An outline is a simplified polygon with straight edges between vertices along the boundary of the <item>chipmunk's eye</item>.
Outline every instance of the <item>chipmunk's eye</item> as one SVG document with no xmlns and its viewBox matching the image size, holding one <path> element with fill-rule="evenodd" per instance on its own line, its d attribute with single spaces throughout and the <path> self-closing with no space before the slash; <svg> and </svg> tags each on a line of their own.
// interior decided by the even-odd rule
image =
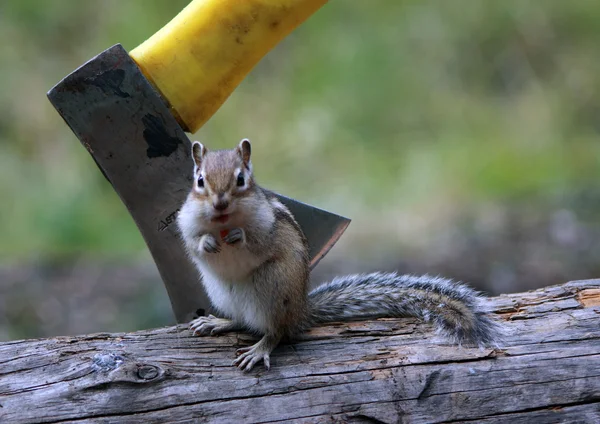
<svg viewBox="0 0 600 424">
<path fill-rule="evenodd" d="M 240 187 L 241 187 L 245 185 L 245 181 L 244 176 L 242 172 L 240 172 L 237 177 L 237 186 Z"/>
<path fill-rule="evenodd" d="M 204 180 L 202 175 L 201 174 L 198 178 L 197 183 L 198 187 L 203 188 L 204 186 Z"/>
</svg>

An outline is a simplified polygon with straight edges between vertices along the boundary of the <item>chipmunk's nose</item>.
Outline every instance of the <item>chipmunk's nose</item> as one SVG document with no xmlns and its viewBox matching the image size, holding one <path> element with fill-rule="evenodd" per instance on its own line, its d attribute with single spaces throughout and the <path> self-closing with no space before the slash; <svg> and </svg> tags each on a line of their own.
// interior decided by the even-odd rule
<svg viewBox="0 0 600 424">
<path fill-rule="evenodd" d="M 223 211 L 227 209 L 229 205 L 229 201 L 227 199 L 224 194 L 219 194 L 216 199 L 213 199 L 213 207 L 217 210 L 219 211 Z"/>
</svg>

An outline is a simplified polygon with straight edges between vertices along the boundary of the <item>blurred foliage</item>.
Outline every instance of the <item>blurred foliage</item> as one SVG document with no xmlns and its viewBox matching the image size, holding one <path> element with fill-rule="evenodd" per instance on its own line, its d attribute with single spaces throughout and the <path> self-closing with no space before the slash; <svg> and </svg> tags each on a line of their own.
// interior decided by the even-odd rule
<svg viewBox="0 0 600 424">
<path fill-rule="evenodd" d="M 494 279 L 496 264 L 476 272 L 460 272 L 473 257 L 495 264 L 502 251 L 479 258 L 473 234 L 494 234 L 493 240 L 507 239 L 502 248 L 521 253 L 504 231 L 517 228 L 551 234 L 548 226 L 561 230 L 564 220 L 552 218 L 564 208 L 577 234 L 600 229 L 600 195 L 595 188 L 600 177 L 599 113 L 600 109 L 600 58 L 596 53 L 600 40 L 600 3 L 593 0 L 502 1 L 436 0 L 332 1 L 277 47 L 257 67 L 195 138 L 214 148 L 233 147 L 243 136 L 252 139 L 254 165 L 261 184 L 299 199 L 352 217 L 353 223 L 329 258 L 372 267 L 402 258 L 404 269 L 419 271 L 458 251 L 448 266 L 434 266 L 431 272 L 448 271 L 483 282 Z M 184 0 L 52 0 L 5 0 L 0 3 L 0 167 L 0 263 L 12 265 L 33 260 L 66 260 L 86 255 L 123 261 L 149 259 L 142 239 L 122 204 L 84 149 L 45 98 L 46 91 L 80 64 L 116 42 L 131 50 L 167 22 L 188 2 Z M 564 272 L 546 274 L 542 283 L 561 282 Z M 471 242 L 460 250 L 450 229 Z M 573 251 L 573 244 L 566 243 L 551 261 L 560 261 L 561 252 Z M 526 251 L 540 253 L 545 239 Z M 516 281 L 520 272 L 512 270 Z"/>
</svg>

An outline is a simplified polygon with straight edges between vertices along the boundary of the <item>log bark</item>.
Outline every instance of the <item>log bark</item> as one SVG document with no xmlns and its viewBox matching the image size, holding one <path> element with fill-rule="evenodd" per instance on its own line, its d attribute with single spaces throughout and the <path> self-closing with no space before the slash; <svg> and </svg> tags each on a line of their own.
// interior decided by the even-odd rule
<svg viewBox="0 0 600 424">
<path fill-rule="evenodd" d="M 486 301 L 490 310 L 505 320 L 511 333 L 502 348 L 482 349 L 451 346 L 436 338 L 428 325 L 413 319 L 384 319 L 336 324 L 314 328 L 298 343 L 279 346 L 271 357 L 272 367 L 267 373 L 261 366 L 246 375 L 230 365 L 236 349 L 253 341 L 248 335 L 236 334 L 205 338 L 192 337 L 184 325 L 130 333 L 15 341 L 0 344 L 0 423 L 60 422 L 147 423 L 186 422 L 419 423 L 477 422 L 490 423 L 600 422 L 600 280 L 585 280 L 520 294 L 503 295 Z"/>
</svg>

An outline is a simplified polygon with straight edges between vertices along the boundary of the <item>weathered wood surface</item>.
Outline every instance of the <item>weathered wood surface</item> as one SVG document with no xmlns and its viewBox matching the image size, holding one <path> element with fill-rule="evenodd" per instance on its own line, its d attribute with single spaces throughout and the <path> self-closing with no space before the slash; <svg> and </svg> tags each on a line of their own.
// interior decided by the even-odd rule
<svg viewBox="0 0 600 424">
<path fill-rule="evenodd" d="M 323 423 L 333 422 L 390 423 L 402 422 L 553 423 L 561 422 L 600 423 L 600 280 L 586 280 L 522 294 L 505 295 L 489 300 L 489 308 L 504 318 L 512 334 L 501 349 L 458 348 L 436 341 L 429 326 L 412 319 L 387 319 L 339 324 L 315 328 L 298 344 L 280 346 L 272 356 L 272 370 L 266 373 L 261 367 L 246 375 L 230 366 L 236 348 L 251 341 L 247 336 L 235 334 L 214 338 L 192 338 L 184 325 L 126 334 L 96 334 L 78 337 L 17 341 L 0 344 L 0 423 L 59 422 L 160 423 L 165 422 L 290 422 Z"/>
</svg>

